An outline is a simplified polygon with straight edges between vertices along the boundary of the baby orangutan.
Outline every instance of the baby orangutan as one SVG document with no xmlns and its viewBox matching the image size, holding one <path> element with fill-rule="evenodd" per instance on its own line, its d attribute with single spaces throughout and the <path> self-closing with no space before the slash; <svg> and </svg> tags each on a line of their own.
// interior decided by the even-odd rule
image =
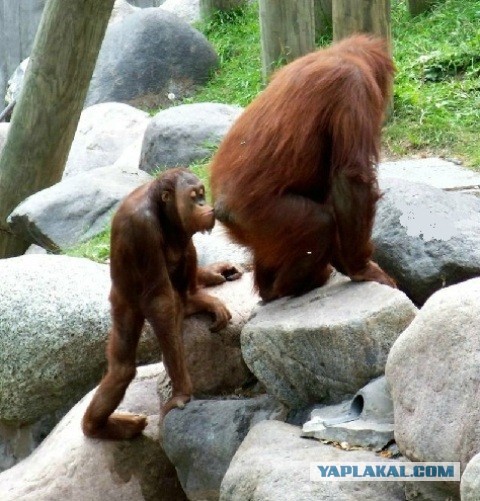
<svg viewBox="0 0 480 501">
<path fill-rule="evenodd" d="M 228 263 L 221 263 L 197 269 L 197 259 L 192 237 L 194 233 L 212 229 L 214 225 L 214 211 L 205 201 L 205 190 L 198 178 L 186 168 L 169 169 L 158 178 L 136 189 L 122 202 L 112 222 L 110 267 L 112 284 L 110 295 L 112 322 L 107 351 L 108 371 L 99 386 L 83 418 L 82 427 L 85 435 L 96 438 L 113 439 L 127 439 L 138 435 L 146 426 L 146 416 L 120 413 L 114 413 L 136 372 L 136 350 L 145 319 L 150 323 L 160 344 L 164 364 L 172 383 L 172 397 L 163 406 L 160 412 L 163 416 L 174 407 L 183 407 L 190 400 L 193 388 L 187 368 L 182 338 L 182 323 L 185 316 L 204 311 L 212 313 L 215 319 L 210 329 L 214 332 L 224 328 L 232 316 L 220 300 L 205 293 L 201 287 L 214 285 L 239 278 L 242 272 Z"/>
</svg>

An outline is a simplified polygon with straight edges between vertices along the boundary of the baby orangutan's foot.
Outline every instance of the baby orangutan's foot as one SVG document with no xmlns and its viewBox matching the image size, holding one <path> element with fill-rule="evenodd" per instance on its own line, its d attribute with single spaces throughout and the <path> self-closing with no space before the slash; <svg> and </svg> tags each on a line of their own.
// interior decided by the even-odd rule
<svg viewBox="0 0 480 501">
<path fill-rule="evenodd" d="M 192 395 L 186 394 L 176 395 L 171 397 L 166 403 L 161 406 L 160 416 L 161 422 L 163 419 L 169 411 L 175 408 L 184 409 L 186 404 L 190 401 Z"/>
<path fill-rule="evenodd" d="M 82 424 L 83 431 L 86 436 L 93 438 L 119 440 L 130 439 L 138 435 L 143 431 L 147 424 L 147 417 L 143 415 L 124 413 L 115 413 L 110 416 L 105 424 L 101 426 L 96 426 L 92 423 L 89 423 L 84 420 Z"/>
</svg>

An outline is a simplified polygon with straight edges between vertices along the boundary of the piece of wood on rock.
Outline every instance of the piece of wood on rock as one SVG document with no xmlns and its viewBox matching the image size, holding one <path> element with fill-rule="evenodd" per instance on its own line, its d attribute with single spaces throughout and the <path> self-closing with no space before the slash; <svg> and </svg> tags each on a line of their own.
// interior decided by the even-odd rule
<svg viewBox="0 0 480 501">
<path fill-rule="evenodd" d="M 386 367 L 386 376 L 391 389 L 394 404 L 395 436 L 400 452 L 413 461 L 460 461 L 463 469 L 471 458 L 480 451 L 480 382 L 479 378 L 480 356 L 480 338 L 479 334 L 480 314 L 480 279 L 476 278 L 438 291 L 427 301 L 415 319 L 396 341 L 391 350 Z M 459 483 L 435 482 L 437 489 L 449 495 L 458 495 Z"/>
<path fill-rule="evenodd" d="M 291 408 L 300 408 L 313 403 L 337 403 L 348 396 L 352 396 L 372 379 L 383 374 L 388 352 L 396 339 L 415 317 L 416 308 L 402 292 L 373 282 L 355 283 L 338 274 L 324 286 L 300 297 L 280 299 L 258 308 L 242 332 L 242 352 L 248 366 L 270 393 Z"/>
<path fill-rule="evenodd" d="M 92 395 L 93 390 L 72 409 L 32 455 L 10 469 L 0 474 L 0 491 L 2 501 L 28 501 L 68 499 L 72 501 L 98 500 L 111 499 L 117 501 L 137 501 L 154 499 L 158 501 L 182 501 L 186 499 L 178 481 L 175 469 L 164 453 L 159 440 L 158 399 L 156 393 L 156 380 L 164 370 L 162 364 L 140 368 L 137 376 L 128 389 L 120 410 L 148 415 L 148 426 L 140 437 L 129 441 L 107 441 L 87 439 L 82 432 L 80 422 Z"/>
<path fill-rule="evenodd" d="M 404 488 L 400 482 L 311 482 L 310 477 L 310 464 L 314 462 L 338 462 L 346 464 L 354 462 L 385 461 L 380 456 L 366 450 L 346 451 L 314 441 L 300 437 L 301 430 L 294 426 L 276 421 L 263 421 L 252 428 L 237 451 L 221 484 L 220 501 L 262 501 L 267 500 L 300 501 L 335 500 L 348 501 L 371 500 L 405 501 Z"/>
</svg>

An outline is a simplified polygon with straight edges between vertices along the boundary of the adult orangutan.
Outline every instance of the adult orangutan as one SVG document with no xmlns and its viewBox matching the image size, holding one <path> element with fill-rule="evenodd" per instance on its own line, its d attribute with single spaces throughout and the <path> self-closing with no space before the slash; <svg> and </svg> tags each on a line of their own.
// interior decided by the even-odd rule
<svg viewBox="0 0 480 501">
<path fill-rule="evenodd" d="M 246 109 L 226 135 L 211 163 L 211 185 L 215 202 L 216 217 L 226 225 L 233 239 L 253 250 L 255 283 L 262 299 L 268 301 L 283 296 L 300 294 L 326 283 L 331 272 L 331 265 L 355 281 L 375 281 L 395 287 L 395 283 L 371 258 L 373 250 L 371 235 L 376 203 L 380 196 L 377 183 L 375 165 L 378 161 L 381 127 L 391 94 L 394 66 L 384 41 L 365 35 L 355 35 L 329 47 L 299 58 L 277 72 L 268 86 Z"/>
<path fill-rule="evenodd" d="M 85 435 L 96 438 L 117 439 L 130 438 L 140 433 L 146 425 L 145 416 L 114 412 L 136 372 L 136 350 L 145 319 L 150 323 L 160 344 L 165 366 L 172 383 L 172 397 L 162 408 L 163 416 L 174 407 L 183 407 L 192 395 L 192 385 L 186 365 L 181 329 L 184 316 L 202 311 L 211 312 L 216 318 L 210 330 L 217 331 L 226 326 L 231 316 L 224 304 L 216 298 L 205 293 L 201 287 L 239 278 L 241 272 L 228 263 L 221 263 L 204 268 L 197 268 L 196 252 L 191 237 L 195 232 L 209 230 L 214 226 L 213 208 L 205 203 L 205 189 L 196 176 L 183 167 L 166 171 L 163 175 L 133 191 L 121 204 L 112 221 L 110 267 L 112 284 L 110 295 L 112 324 L 107 351 L 108 372 L 101 382 L 84 416 L 82 425 Z"/>
</svg>

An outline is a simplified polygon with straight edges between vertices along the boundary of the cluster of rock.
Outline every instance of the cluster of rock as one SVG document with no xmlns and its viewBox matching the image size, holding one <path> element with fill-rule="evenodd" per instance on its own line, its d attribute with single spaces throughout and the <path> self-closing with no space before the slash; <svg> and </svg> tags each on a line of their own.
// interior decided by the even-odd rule
<svg viewBox="0 0 480 501">
<path fill-rule="evenodd" d="M 102 52 L 101 61 L 97 66 L 95 83 L 93 83 L 89 104 L 93 103 L 92 99 L 105 96 L 111 87 L 112 75 L 105 77 L 107 70 L 105 64 L 111 63 L 120 72 L 116 79 L 117 85 L 115 89 L 117 101 L 123 101 L 120 96 L 129 97 L 135 90 L 146 93 L 139 98 L 145 98 L 145 102 L 151 101 L 154 96 L 147 97 L 149 90 L 160 89 L 161 85 L 170 84 L 172 91 L 190 90 L 191 84 L 195 79 L 203 79 L 208 72 L 211 64 L 217 64 L 214 54 L 201 36 L 186 25 L 199 19 L 199 0 L 116 0 L 108 33 Z M 4 8 L 0 10 L 0 94 L 4 95 L 9 77 L 6 101 L 9 102 L 17 96 L 20 89 L 27 63 L 26 59 L 30 53 L 46 0 L 30 0 L 26 2 L 6 2 Z M 134 71 L 139 69 L 144 70 L 147 63 L 150 80 L 145 79 L 142 88 L 138 87 L 137 76 Z M 176 63 L 176 69 L 168 66 L 159 67 L 160 55 L 166 58 L 167 63 Z M 118 22 L 133 14 L 133 17 L 125 24 Z M 108 85 L 102 87 L 104 78 L 109 78 Z M 172 35 L 182 35 L 172 42 Z M 125 82 L 125 78 L 130 75 L 130 81 Z M 181 81 L 181 76 L 185 77 L 185 81 Z M 123 90 L 119 88 L 118 83 L 122 85 Z"/>
<path fill-rule="evenodd" d="M 104 231 L 120 199 L 159 170 L 204 159 L 242 111 L 238 107 L 209 103 L 173 106 L 152 116 L 132 106 L 144 98 L 156 100 L 179 91 L 166 69 L 161 89 L 151 87 L 150 76 L 124 78 L 124 86 L 101 100 L 91 86 L 92 105 L 84 108 L 62 181 L 22 202 L 8 218 L 12 230 L 42 249 L 24 256 L 0 261 L 0 472 L 0 499 L 5 500 L 103 499 L 134 500 L 304 500 L 323 499 L 420 500 L 459 499 L 459 483 L 427 482 L 310 482 L 310 463 L 324 461 L 348 462 L 389 461 L 391 456 L 414 461 L 459 461 L 462 468 L 461 496 L 464 501 L 480 499 L 480 380 L 480 340 L 477 327 L 480 315 L 480 231 L 479 176 L 440 158 L 380 164 L 379 181 L 384 195 L 379 205 L 373 234 L 378 262 L 398 281 L 399 291 L 374 283 L 354 283 L 337 273 L 326 286 L 296 298 L 285 298 L 266 305 L 260 304 L 248 272 L 239 280 L 210 289 L 232 310 L 232 323 L 220 333 L 211 334 L 208 315 L 196 315 L 185 320 L 183 337 L 196 397 L 184 410 L 172 410 L 159 428 L 159 403 L 169 392 L 169 383 L 155 339 L 146 325 L 138 356 L 139 372 L 122 403 L 122 409 L 146 414 L 150 421 L 142 437 L 128 442 L 105 442 L 87 439 L 81 434 L 80 419 L 105 368 L 104 348 L 110 324 L 108 265 L 57 254 Z M 111 23 L 105 46 L 113 47 L 127 33 L 140 36 L 128 57 L 145 50 L 164 29 L 183 37 L 187 44 L 208 44 L 186 23 L 178 33 L 175 27 L 180 21 L 159 9 L 138 9 L 117 1 L 117 20 Z M 201 265 L 226 259 L 249 269 L 250 253 L 226 239 L 224 229 L 218 224 L 211 235 L 194 236 Z M 104 63 L 118 69 L 111 50 Z M 0 148 L 9 127 L 4 123 L 0 129 Z M 420 172 L 427 179 L 428 184 L 411 181 Z M 97 66 L 96 83 L 104 79 Z M 394 437 L 399 450 L 391 448 Z"/>
<path fill-rule="evenodd" d="M 32 254 L 0 261 L 0 458 L 2 499 L 55 499 L 65 495 L 77 500 L 88 498 L 191 500 L 296 499 L 459 499 L 459 485 L 423 482 L 326 483 L 309 481 L 309 464 L 314 461 L 389 461 L 377 453 L 395 438 L 403 458 L 418 461 L 460 461 L 463 469 L 462 494 L 465 501 L 478 498 L 479 439 L 476 425 L 480 417 L 478 372 L 480 341 L 475 329 L 480 318 L 478 266 L 480 199 L 472 195 L 387 177 L 390 170 L 448 168 L 465 187 L 480 183 L 477 176 L 438 159 L 380 165 L 380 182 L 385 194 L 379 205 L 374 233 L 378 259 L 397 279 L 403 292 L 373 283 L 353 283 L 337 273 L 326 286 L 299 297 L 261 305 L 253 289 L 251 274 L 210 290 L 224 300 L 234 315 L 230 326 L 219 334 L 210 334 L 207 314 L 186 319 L 183 335 L 197 400 L 168 414 L 160 431 L 158 427 L 159 402 L 168 392 L 168 378 L 161 364 L 144 366 L 123 403 L 123 409 L 148 414 L 150 423 L 143 437 L 127 443 L 106 443 L 83 438 L 79 421 L 91 395 L 81 398 L 97 383 L 105 369 L 104 347 L 110 325 L 108 266 L 83 259 L 51 254 Z M 11 227 L 46 250 L 65 249 L 103 230 L 121 197 L 152 175 L 142 170 L 142 158 L 157 156 L 158 164 L 175 165 L 174 150 L 180 159 L 204 156 L 204 137 L 218 142 L 241 110 L 213 104 L 175 106 L 152 117 L 122 103 L 104 103 L 84 109 L 63 181 L 21 203 L 10 217 Z M 249 252 L 230 242 L 219 224 L 210 235 L 194 236 L 201 264 L 229 260 L 249 268 Z M 139 365 L 158 362 L 162 357 L 147 325 L 138 356 Z M 170 125 L 178 111 L 176 126 L 163 127 L 163 114 Z M 456 214 L 446 225 L 445 211 Z"/>
<path fill-rule="evenodd" d="M 171 410 L 160 429 L 158 421 L 159 402 L 168 391 L 168 379 L 161 363 L 141 367 L 122 404 L 122 409 L 146 414 L 150 422 L 142 438 L 127 442 L 105 442 L 87 439 L 81 434 L 80 421 L 91 394 L 81 398 L 99 379 L 105 367 L 103 349 L 109 325 L 108 306 L 108 267 L 82 259 L 50 255 L 31 255 L 0 261 L 1 305 L 0 395 L 2 463 L 0 490 L 3 500 L 32 499 L 102 499 L 108 496 L 118 499 L 212 500 L 277 499 L 458 499 L 459 484 L 408 483 L 407 487 L 397 482 L 310 482 L 310 463 L 324 461 L 349 462 L 388 461 L 388 456 L 375 453 L 387 447 L 394 435 L 403 458 L 419 461 L 460 461 L 463 467 L 462 500 L 478 499 L 479 435 L 478 363 L 480 344 L 476 329 L 479 318 L 480 279 L 473 279 L 435 292 L 419 311 L 403 293 L 374 283 L 354 284 L 338 274 L 324 287 L 303 296 L 259 306 L 249 272 L 240 280 L 211 289 L 233 310 L 232 324 L 220 334 L 209 333 L 207 315 L 186 319 L 183 334 L 197 397 L 182 410 Z M 139 355 L 139 364 L 160 358 L 152 335 L 146 332 Z M 38 443 L 64 413 L 80 400 L 38 447 Z M 304 411 L 317 403 L 310 419 Z"/>
</svg>

